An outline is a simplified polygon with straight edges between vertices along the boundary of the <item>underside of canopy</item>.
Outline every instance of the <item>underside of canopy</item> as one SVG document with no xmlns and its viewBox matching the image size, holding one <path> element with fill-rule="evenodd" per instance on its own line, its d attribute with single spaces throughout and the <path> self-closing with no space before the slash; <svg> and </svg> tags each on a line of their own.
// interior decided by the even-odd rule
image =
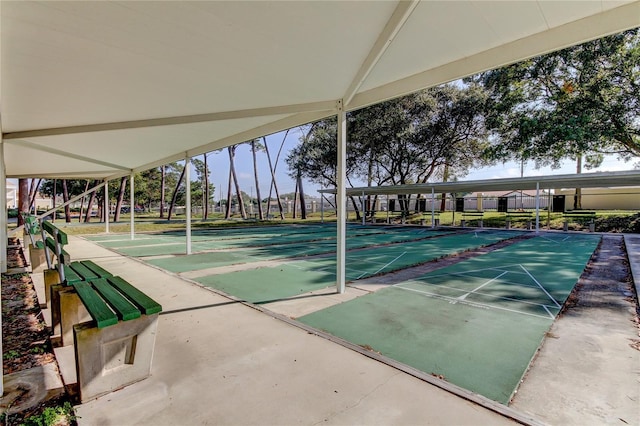
<svg viewBox="0 0 640 426">
<path fill-rule="evenodd" d="M 1 2 L 0 117 L 7 177 L 113 178 L 263 136 L 336 114 L 341 101 L 347 111 L 640 25 L 640 1 L 491 1 L 325 2 L 307 1 L 285 2 L 47 2 Z"/>
</svg>

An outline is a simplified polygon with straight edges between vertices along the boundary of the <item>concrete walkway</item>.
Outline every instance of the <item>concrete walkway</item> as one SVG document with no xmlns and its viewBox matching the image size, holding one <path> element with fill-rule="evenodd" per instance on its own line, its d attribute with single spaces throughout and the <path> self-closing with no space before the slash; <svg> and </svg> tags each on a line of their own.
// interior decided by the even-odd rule
<svg viewBox="0 0 640 426">
<path fill-rule="evenodd" d="M 282 425 L 299 424 L 438 424 L 442 425 L 513 424 L 512 420 L 382 363 L 247 306 L 230 300 L 176 276 L 113 253 L 85 240 L 73 237 L 68 250 L 74 260 L 90 258 L 113 273 L 120 275 L 161 303 L 164 310 L 160 320 L 151 378 L 77 407 L 79 425 L 114 425 L 151 424 L 155 425 L 238 424 Z"/>
</svg>

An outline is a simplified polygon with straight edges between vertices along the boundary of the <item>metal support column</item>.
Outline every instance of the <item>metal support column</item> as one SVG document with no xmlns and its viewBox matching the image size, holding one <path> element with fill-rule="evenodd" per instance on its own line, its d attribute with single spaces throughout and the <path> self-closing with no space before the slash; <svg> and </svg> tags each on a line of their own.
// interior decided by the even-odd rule
<svg viewBox="0 0 640 426">
<path fill-rule="evenodd" d="M 363 190 L 362 193 L 361 203 L 362 215 L 362 224 L 364 227 L 366 219 L 365 214 L 366 216 L 365 199 L 365 194 Z"/>
<path fill-rule="evenodd" d="M 130 239 L 134 241 L 135 229 L 135 220 L 134 215 L 135 211 L 134 182 L 134 174 L 131 174 L 130 177 L 130 229 Z"/>
<path fill-rule="evenodd" d="M 336 273 L 336 286 L 337 292 L 341 294 L 345 292 L 346 273 L 345 274 L 346 264 L 346 189 L 345 185 L 346 179 L 346 113 L 343 105 L 343 101 L 339 100 L 337 106 L 338 111 L 337 118 L 338 125 L 337 138 L 337 181 L 336 196 L 337 230 L 337 249 L 336 254 L 337 258 Z"/>
<path fill-rule="evenodd" d="M 108 180 L 105 179 L 104 200 L 104 204 L 103 208 L 105 220 L 105 233 L 109 233 L 110 231 L 109 227 L 110 223 L 110 206 L 109 197 L 108 184 Z"/>
<path fill-rule="evenodd" d="M 535 203 L 536 213 L 536 221 L 535 232 L 539 234 L 539 224 L 540 220 L 539 215 L 540 202 L 539 191 L 539 182 L 536 182 L 536 199 Z"/>
<path fill-rule="evenodd" d="M 435 228 L 435 191 L 433 187 L 432 186 L 431 199 L 432 208 L 431 215 L 431 228 Z"/>
<path fill-rule="evenodd" d="M 190 181 L 191 158 L 186 156 L 185 161 L 185 166 L 186 194 L 186 207 L 185 205 L 186 213 L 186 254 L 189 255 L 192 253 L 192 246 L 191 223 L 191 179 Z"/>
</svg>

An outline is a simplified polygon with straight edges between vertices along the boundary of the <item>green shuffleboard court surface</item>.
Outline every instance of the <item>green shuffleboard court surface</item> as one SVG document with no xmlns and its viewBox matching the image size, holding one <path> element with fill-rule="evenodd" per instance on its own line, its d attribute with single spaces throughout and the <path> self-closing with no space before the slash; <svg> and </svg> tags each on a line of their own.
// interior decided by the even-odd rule
<svg viewBox="0 0 640 426">
<path fill-rule="evenodd" d="M 601 237 L 590 235 L 549 234 L 520 242 L 486 254 L 438 270 L 409 281 L 399 283 L 376 292 L 299 318 L 301 322 L 377 352 L 429 374 L 442 375 L 447 381 L 504 404 L 508 403 L 545 335 L 599 243 Z"/>
<path fill-rule="evenodd" d="M 198 253 L 187 256 L 179 256 L 145 260 L 149 263 L 170 271 L 178 273 L 238 264 L 248 263 L 260 261 L 311 256 L 336 252 L 336 243 L 335 238 L 315 241 L 309 241 L 302 243 L 273 244 L 260 247 L 251 247 L 239 250 L 233 250 Z M 408 244 L 420 242 L 426 238 L 435 237 L 446 234 L 446 231 L 431 231 L 423 230 L 419 232 L 399 231 L 365 235 L 351 234 L 347 237 L 346 245 L 348 250 L 384 244 L 397 243 L 403 243 Z"/>
<path fill-rule="evenodd" d="M 312 243 L 310 254 L 327 253 L 335 250 L 336 226 L 311 226 L 296 226 L 293 230 L 283 226 L 257 227 L 245 227 L 240 230 L 236 229 L 200 230 L 192 234 L 192 253 L 216 250 L 262 247 L 279 246 L 290 244 L 303 244 L 308 246 Z M 185 254 L 186 248 L 186 237 L 183 233 L 172 232 L 149 234 L 139 234 L 132 240 L 127 235 L 109 236 L 98 236 L 91 239 L 97 243 L 125 255 L 136 257 Z M 446 230 L 414 229 L 403 227 L 365 227 L 354 225 L 348 227 L 347 234 L 351 244 L 356 247 L 418 239 L 451 232 Z"/>
<path fill-rule="evenodd" d="M 335 285 L 336 260 L 334 255 L 325 257 L 293 262 L 275 267 L 266 267 L 229 273 L 204 276 L 196 279 L 200 283 L 253 303 L 263 303 L 295 296 L 311 291 Z M 347 252 L 346 257 L 346 279 L 350 281 L 397 270 L 432 260 L 437 258 L 494 243 L 521 235 L 517 232 L 497 231 L 484 231 L 442 236 L 432 238 L 374 247 Z M 182 272 L 176 269 L 193 270 L 197 265 L 180 264 L 176 259 L 157 259 L 148 262 L 165 269 Z M 309 250 L 316 246 L 297 247 L 298 250 Z M 191 262 L 197 262 L 200 255 L 193 255 Z"/>
</svg>

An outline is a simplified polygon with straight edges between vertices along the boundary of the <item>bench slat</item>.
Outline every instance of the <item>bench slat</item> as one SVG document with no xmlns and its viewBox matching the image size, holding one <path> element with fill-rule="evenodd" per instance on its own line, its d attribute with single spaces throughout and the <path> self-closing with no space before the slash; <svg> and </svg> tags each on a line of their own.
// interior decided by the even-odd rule
<svg viewBox="0 0 640 426">
<path fill-rule="evenodd" d="M 96 291 L 91 286 L 88 282 L 82 281 L 73 285 L 78 295 L 96 324 L 98 328 L 103 328 L 107 326 L 118 324 L 118 319 L 116 315 L 100 297 Z"/>
<path fill-rule="evenodd" d="M 132 304 L 112 286 L 109 284 L 105 278 L 101 278 L 91 281 L 91 283 L 96 290 L 115 312 L 120 320 L 126 321 L 141 317 L 141 311 Z"/>
<path fill-rule="evenodd" d="M 90 260 L 83 260 L 85 261 L 81 261 L 81 263 L 95 273 L 98 277 L 102 278 L 109 277 L 113 276 L 113 274 L 98 265 L 92 261 Z"/>
<path fill-rule="evenodd" d="M 43 229 L 47 232 L 52 236 L 56 235 L 56 231 L 58 236 L 57 240 L 60 244 L 65 245 L 69 244 L 68 243 L 68 239 L 67 234 L 62 231 L 50 222 L 48 221 L 43 221 L 42 224 Z"/>
<path fill-rule="evenodd" d="M 76 261 L 77 262 L 73 262 L 69 265 L 84 281 L 91 281 L 100 278 L 99 276 L 87 267 L 80 262 Z"/>
<path fill-rule="evenodd" d="M 55 240 L 51 237 L 47 237 L 45 241 L 45 244 L 48 249 L 51 250 L 54 255 L 56 254 L 56 245 Z M 62 263 L 68 264 L 70 261 L 70 255 L 63 248 L 61 251 L 62 259 L 58 260 Z"/>
<path fill-rule="evenodd" d="M 81 276 L 76 273 L 69 265 L 63 265 L 65 277 L 66 285 L 72 285 L 83 280 Z"/>
<path fill-rule="evenodd" d="M 116 276 L 117 277 L 109 277 L 108 281 L 138 307 L 144 314 L 149 315 L 163 311 L 161 305 L 156 302 L 144 293 L 120 277 Z"/>
</svg>

